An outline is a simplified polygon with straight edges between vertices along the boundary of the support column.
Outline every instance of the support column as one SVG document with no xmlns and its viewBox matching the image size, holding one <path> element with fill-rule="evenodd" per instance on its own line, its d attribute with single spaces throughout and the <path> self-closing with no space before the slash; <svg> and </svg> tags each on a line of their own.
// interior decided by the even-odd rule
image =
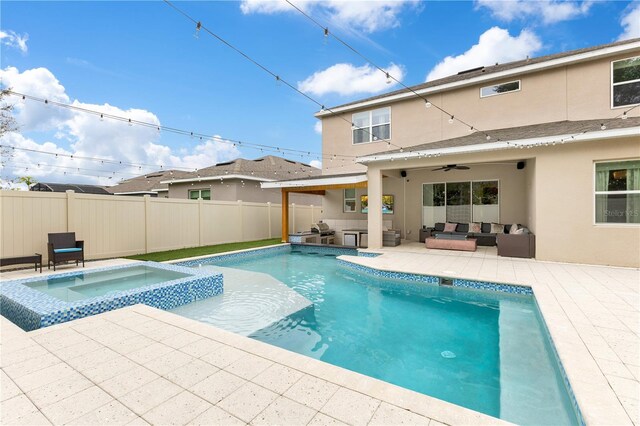
<svg viewBox="0 0 640 426">
<path fill-rule="evenodd" d="M 382 248 L 382 232 L 383 222 L 382 203 L 383 187 L 381 170 L 377 169 L 368 168 L 367 172 L 368 186 L 368 248 L 377 249 Z"/>
<path fill-rule="evenodd" d="M 288 242 L 289 238 L 288 236 L 289 222 L 289 195 L 288 191 L 282 189 L 282 242 Z"/>
</svg>

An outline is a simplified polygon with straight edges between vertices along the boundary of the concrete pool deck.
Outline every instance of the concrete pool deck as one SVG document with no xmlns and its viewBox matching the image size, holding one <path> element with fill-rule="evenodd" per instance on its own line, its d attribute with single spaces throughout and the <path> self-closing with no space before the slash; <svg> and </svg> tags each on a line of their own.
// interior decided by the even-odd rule
<svg viewBox="0 0 640 426">
<path fill-rule="evenodd" d="M 2 384 L 1 423 L 50 423 L 118 424 L 137 423 L 305 424 L 495 424 L 503 422 L 491 417 L 198 322 L 144 306 L 135 306 L 27 333 L 2 318 L 1 354 Z M 493 248 L 483 248 L 473 253 L 424 249 L 422 244 L 405 243 L 397 247 L 374 250 L 384 255 L 373 258 L 348 256 L 349 261 L 378 269 L 530 285 L 534 292 L 587 424 L 639 424 L 638 399 L 640 392 L 640 314 L 640 270 L 497 257 Z M 27 270 L 3 273 L 2 279 L 22 278 L 34 274 Z M 107 265 L 94 261 L 96 267 Z"/>
</svg>

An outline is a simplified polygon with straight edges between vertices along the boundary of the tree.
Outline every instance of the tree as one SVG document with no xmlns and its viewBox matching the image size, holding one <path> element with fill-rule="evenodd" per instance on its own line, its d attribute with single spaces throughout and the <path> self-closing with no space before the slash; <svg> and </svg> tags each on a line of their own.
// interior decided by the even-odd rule
<svg viewBox="0 0 640 426">
<path fill-rule="evenodd" d="M 5 134 L 10 132 L 14 132 L 18 130 L 18 127 L 16 123 L 15 119 L 12 114 L 14 106 L 13 104 L 7 103 L 5 98 L 10 95 L 11 89 L 9 88 L 7 89 L 2 89 L 0 93 L 0 138 Z"/>
<path fill-rule="evenodd" d="M 23 177 L 18 177 L 16 180 L 17 183 L 23 183 L 27 185 L 28 187 L 32 187 L 30 186 L 37 183 L 37 182 L 33 177 L 29 176 L 21 176 Z"/>
</svg>

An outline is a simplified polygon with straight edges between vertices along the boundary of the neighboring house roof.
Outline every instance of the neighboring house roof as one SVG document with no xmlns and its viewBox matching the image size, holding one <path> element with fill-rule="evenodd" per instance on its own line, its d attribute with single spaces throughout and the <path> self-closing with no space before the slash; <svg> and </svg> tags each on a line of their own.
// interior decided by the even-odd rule
<svg viewBox="0 0 640 426">
<path fill-rule="evenodd" d="M 272 181 L 287 178 L 316 176 L 321 174 L 321 170 L 310 165 L 276 156 L 269 155 L 252 160 L 240 158 L 227 162 L 219 163 L 213 166 L 200 169 L 198 171 L 187 173 L 180 177 L 176 177 L 162 180 L 163 184 L 186 182 L 203 181 L 222 178 L 225 179 L 242 179 L 260 181 Z"/>
<path fill-rule="evenodd" d="M 28 189 L 31 191 L 60 192 L 65 192 L 68 190 L 72 190 L 77 193 L 82 193 L 102 195 L 111 195 L 103 186 L 80 184 L 72 184 L 50 183 L 40 182 L 33 185 Z"/>
<path fill-rule="evenodd" d="M 640 117 L 630 117 L 626 119 L 605 119 L 574 121 L 561 121 L 509 128 L 486 130 L 491 136 L 490 140 L 486 139 L 485 133 L 477 132 L 460 137 L 407 147 L 402 150 L 391 150 L 365 156 L 358 158 L 358 162 L 368 162 L 403 157 L 416 157 L 425 153 L 458 153 L 507 148 L 511 146 L 546 144 L 558 143 L 561 138 L 567 138 L 566 142 L 593 140 L 629 136 L 640 136 Z M 606 130 L 600 130 L 601 123 L 606 123 Z"/>
<path fill-rule="evenodd" d="M 465 71 L 461 70 L 458 74 L 453 75 L 412 86 L 410 90 L 406 88 L 340 105 L 330 108 L 335 112 L 363 107 L 369 104 L 402 99 L 416 96 L 411 90 L 419 92 L 434 92 L 466 84 L 474 84 L 479 81 L 499 78 L 518 73 L 530 72 L 546 67 L 565 65 L 570 62 L 588 59 L 596 55 L 609 55 L 628 50 L 640 48 L 640 37 L 608 44 L 595 46 L 548 55 L 500 64 L 479 67 Z M 317 117 L 327 116 L 332 114 L 329 110 L 324 110 L 316 114 Z"/>
<path fill-rule="evenodd" d="M 168 191 L 168 185 L 160 182 L 174 177 L 178 178 L 189 174 L 189 172 L 174 170 L 161 170 L 121 181 L 116 185 L 107 188 L 110 193 L 115 194 L 128 194 L 132 195 L 139 194 L 153 194 L 164 191 Z"/>
</svg>

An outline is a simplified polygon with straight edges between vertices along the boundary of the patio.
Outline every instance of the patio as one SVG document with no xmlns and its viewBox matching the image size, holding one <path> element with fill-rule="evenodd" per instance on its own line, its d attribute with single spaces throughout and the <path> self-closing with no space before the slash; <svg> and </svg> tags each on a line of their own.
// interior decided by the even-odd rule
<svg viewBox="0 0 640 426">
<path fill-rule="evenodd" d="M 497 424 L 499 420 L 420 394 L 204 324 L 141 305 L 135 306 L 27 333 L 2 318 L 2 423 L 31 424 L 37 423 L 130 424 L 162 423 L 287 424 Z M 347 256 L 343 258 L 372 268 L 531 285 L 587 424 L 637 424 L 640 371 L 639 271 L 635 269 L 558 263 L 496 257 L 495 248 L 481 247 L 475 252 L 427 250 L 423 244 L 406 242 L 399 246 L 373 250 L 383 255 L 374 258 Z M 34 271 L 19 271 L 3 274 L 3 279 L 25 277 Z M 92 261 L 87 267 L 104 266 Z"/>
</svg>

